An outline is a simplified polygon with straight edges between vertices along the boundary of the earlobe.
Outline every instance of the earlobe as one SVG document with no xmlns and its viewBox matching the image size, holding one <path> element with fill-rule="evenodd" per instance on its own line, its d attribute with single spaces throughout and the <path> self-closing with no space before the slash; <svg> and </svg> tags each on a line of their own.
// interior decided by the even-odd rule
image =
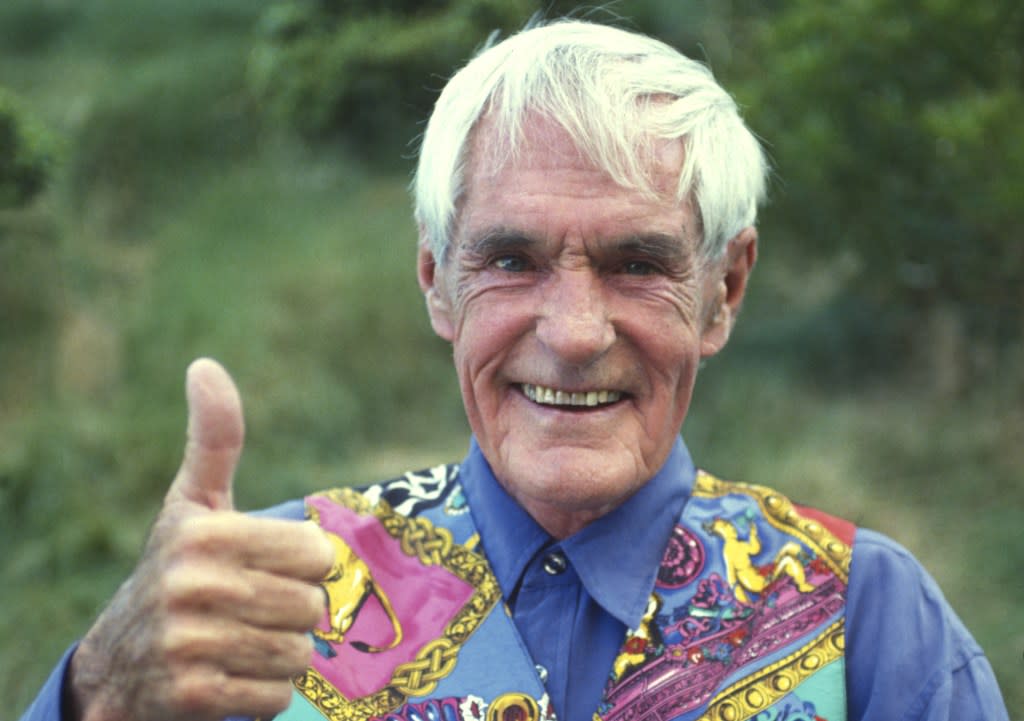
<svg viewBox="0 0 1024 721">
<path fill-rule="evenodd" d="M 713 311 L 705 324 L 701 340 L 701 357 L 709 357 L 719 352 L 727 343 L 741 307 L 749 277 L 757 258 L 757 230 L 753 227 L 747 227 L 729 241 L 724 257 L 713 271 L 714 293 Z"/>
<path fill-rule="evenodd" d="M 454 337 L 454 329 L 450 304 L 439 267 L 432 252 L 425 244 L 421 243 L 418 250 L 417 267 L 417 273 L 419 284 L 424 295 L 432 327 L 437 335 L 450 343 Z"/>
</svg>

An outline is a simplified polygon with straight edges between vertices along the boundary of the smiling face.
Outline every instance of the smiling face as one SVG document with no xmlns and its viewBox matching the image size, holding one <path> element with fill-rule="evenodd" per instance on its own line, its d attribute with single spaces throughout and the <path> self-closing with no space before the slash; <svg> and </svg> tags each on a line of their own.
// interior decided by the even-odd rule
<svg viewBox="0 0 1024 721">
<path fill-rule="evenodd" d="M 666 142 L 658 148 L 658 185 L 664 192 L 657 199 L 622 187 L 580 155 L 565 132 L 552 123 L 531 116 L 525 138 L 514 159 L 493 170 L 486 148 L 491 130 L 485 119 L 476 130 L 466 174 L 466 189 L 448 256 L 442 265 L 421 245 L 418 270 L 434 329 L 451 344 L 469 423 L 499 482 L 552 535 L 563 538 L 621 504 L 657 472 L 666 459 L 687 412 L 699 360 L 718 351 L 726 341 L 756 251 L 753 228 L 734 238 L 724 258 L 710 263 L 697 253 L 698 227 L 691 208 L 674 200 L 674 192 L 683 153 L 681 142 Z"/>
</svg>

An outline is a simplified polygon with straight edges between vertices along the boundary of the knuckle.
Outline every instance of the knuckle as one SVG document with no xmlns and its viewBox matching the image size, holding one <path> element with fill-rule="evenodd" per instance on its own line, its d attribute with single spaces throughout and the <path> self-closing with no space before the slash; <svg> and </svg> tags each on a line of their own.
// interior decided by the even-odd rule
<svg viewBox="0 0 1024 721">
<path fill-rule="evenodd" d="M 173 628 L 165 628 L 158 638 L 157 644 L 159 651 L 159 656 L 163 658 L 165 662 L 173 666 L 187 662 L 189 658 L 189 651 L 194 647 L 186 639 L 186 634 L 180 630 Z"/>
<path fill-rule="evenodd" d="M 181 674 L 175 677 L 171 683 L 171 695 L 170 702 L 173 709 L 179 715 L 204 716 L 217 707 L 219 698 L 218 690 L 222 688 L 226 679 L 223 673 L 209 669 L 203 669 Z"/>
<path fill-rule="evenodd" d="M 305 634 L 298 634 L 296 638 L 291 658 L 292 663 L 292 667 L 289 671 L 289 675 L 299 674 L 308 667 L 311 661 L 313 653 L 313 643 L 311 638 Z"/>
<path fill-rule="evenodd" d="M 222 522 L 217 513 L 195 515 L 182 519 L 172 540 L 172 553 L 178 557 L 208 556 L 216 552 L 220 544 Z"/>
<path fill-rule="evenodd" d="M 312 643 L 304 634 L 280 632 L 275 634 L 269 643 L 269 651 L 271 656 L 280 660 L 287 668 L 289 674 L 302 670 L 308 663 L 312 650 Z"/>
<path fill-rule="evenodd" d="M 169 569 L 165 580 L 166 606 L 173 611 L 182 611 L 196 609 L 208 609 L 220 602 L 230 600 L 223 575 L 208 568 L 200 562 L 178 564 Z"/>
<path fill-rule="evenodd" d="M 187 605 L 194 595 L 198 577 L 197 569 L 176 564 L 169 567 L 162 575 L 159 582 L 160 588 L 160 596 L 167 607 L 173 609 Z"/>
<path fill-rule="evenodd" d="M 201 610 L 213 612 L 238 607 L 251 601 L 255 592 L 251 585 L 236 570 L 225 564 L 195 559 L 190 561 L 183 560 L 173 564 L 166 569 L 160 581 L 163 603 L 170 611 Z"/>
<path fill-rule="evenodd" d="M 216 652 L 221 639 L 225 637 L 223 633 L 212 634 L 201 625 L 186 623 L 177 623 L 166 626 L 160 637 L 159 645 L 161 656 L 170 667 L 185 669 L 205 659 L 210 659 Z"/>
</svg>

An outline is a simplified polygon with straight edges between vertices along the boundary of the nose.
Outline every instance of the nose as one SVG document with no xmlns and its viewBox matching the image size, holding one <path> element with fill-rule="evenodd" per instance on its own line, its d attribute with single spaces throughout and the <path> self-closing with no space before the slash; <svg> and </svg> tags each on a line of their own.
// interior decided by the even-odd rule
<svg viewBox="0 0 1024 721">
<path fill-rule="evenodd" d="M 585 367 L 602 356 L 611 346 L 615 339 L 615 330 L 610 318 L 600 279 L 594 269 L 593 268 L 559 269 L 548 280 L 541 315 L 537 322 L 536 333 L 540 342 L 565 363 L 578 367 Z"/>
</svg>

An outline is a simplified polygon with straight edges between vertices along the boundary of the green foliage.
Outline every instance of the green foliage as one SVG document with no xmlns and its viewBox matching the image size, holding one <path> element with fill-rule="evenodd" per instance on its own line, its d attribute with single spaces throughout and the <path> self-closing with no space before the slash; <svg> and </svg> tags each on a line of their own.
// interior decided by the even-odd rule
<svg viewBox="0 0 1024 721">
<path fill-rule="evenodd" d="M 260 23 L 260 40 L 250 59 L 250 80 L 255 93 L 285 123 L 312 137 L 340 134 L 357 140 L 356 146 L 366 148 L 365 143 L 405 142 L 411 137 L 417 123 L 425 119 L 440 87 L 451 70 L 466 61 L 476 46 L 494 30 L 517 30 L 538 7 L 533 0 L 473 0 L 469 2 L 325 2 L 291 2 L 270 7 Z"/>
<path fill-rule="evenodd" d="M 26 109 L 25 103 L 0 86 L 0 350 L 0 377 L 6 377 L 11 370 L 5 361 L 21 357 L 45 344 L 45 331 L 55 318 L 59 292 L 51 281 L 54 277 L 57 240 L 50 224 L 29 212 L 28 206 L 44 189 L 54 173 L 58 152 L 55 137 Z M 0 397 L 5 385 L 0 381 Z"/>
<path fill-rule="evenodd" d="M 111 92 L 101 91 L 75 132 L 76 153 L 70 158 L 65 189 L 66 197 L 77 213 L 108 226 L 134 225 L 154 207 L 166 206 L 170 199 L 191 191 L 181 184 L 182 170 L 210 160 L 211 165 L 246 149 L 258 128 L 241 87 L 242 65 L 235 47 L 195 46 L 186 62 L 169 63 L 151 60 L 136 62 L 133 75 Z"/>
<path fill-rule="evenodd" d="M 414 278 L 415 234 L 405 191 L 409 168 L 368 165 L 342 143 L 297 140 L 266 125 L 247 95 L 263 53 L 274 52 L 284 87 L 304 37 L 324 49 L 351 18 L 369 37 L 351 39 L 377 59 L 361 61 L 386 87 L 360 86 L 368 125 L 395 128 L 427 114 L 391 90 L 394 82 L 431 95 L 492 27 L 517 28 L 532 9 L 504 24 L 488 19 L 459 35 L 420 36 L 412 19 L 467 28 L 474 3 L 348 0 L 284 5 L 263 0 L 170 0 L 161 3 L 6 0 L 0 3 L 0 84 L 14 88 L 67 143 L 60 167 L 37 203 L 0 214 L 0 547 L 7 552 L 0 570 L 0 695 L 16 713 L 26 706 L 65 646 L 82 633 L 131 567 L 180 456 L 184 433 L 183 370 L 197 354 L 221 358 L 237 379 L 246 406 L 247 444 L 236 486 L 241 507 L 260 507 L 331 485 L 368 482 L 405 469 L 458 458 L 465 448 L 466 429 L 448 347 L 432 336 Z M 846 178 L 875 178 L 910 160 L 861 147 L 849 158 L 827 139 L 843 118 L 812 119 L 820 93 L 849 111 L 842 90 L 861 92 L 852 83 L 826 83 L 805 98 L 794 84 L 818 78 L 808 70 L 790 77 L 782 60 L 813 40 L 792 28 L 769 57 L 770 16 L 757 14 L 751 27 L 727 12 L 735 3 L 623 0 L 611 9 L 710 61 L 748 106 L 757 129 L 771 141 L 781 181 L 762 228 L 763 251 L 743 317 L 727 352 L 703 370 L 685 435 L 701 464 L 729 477 L 780 485 L 792 495 L 893 535 L 923 558 L 992 659 L 1011 709 L 1024 705 L 1020 673 L 1023 546 L 1018 541 L 1024 486 L 1020 485 L 1024 351 L 1007 352 L 974 386 L 951 398 L 898 372 L 891 349 L 872 349 L 883 298 L 893 307 L 909 292 L 901 278 L 888 290 L 879 276 L 875 307 L 842 292 L 872 259 L 874 243 L 856 247 L 860 259 L 832 258 L 847 236 L 808 231 L 808 213 L 829 228 L 826 210 L 854 214 L 835 196 L 838 160 Z M 1010 241 L 1017 197 L 1002 167 L 1011 161 L 1010 133 L 1018 95 L 1008 80 L 999 92 L 962 93 L 913 111 L 915 128 L 952 138 L 958 151 L 944 165 L 977 202 L 954 197 L 952 207 L 977 227 L 1003 227 Z M 417 46 L 437 67 L 384 58 L 396 17 L 408 19 L 396 57 Z M 965 269 L 988 259 L 1010 293 L 1024 286 L 1021 275 L 977 243 Z M 966 33 L 980 7 L 959 3 Z M 349 127 L 324 110 L 327 135 Z M 787 18 L 798 4 L 757 5 Z M 1006 63 L 1018 62 L 997 33 L 992 37 Z M 866 364 L 873 369 L 872 383 L 850 380 Z M 389 135 L 376 154 L 398 154 Z M 344 130 L 361 145 L 377 135 Z M 265 102 L 279 98 L 270 74 Z M 905 220 L 878 218 L 878 229 Z M 390 67 L 411 76 L 393 82 Z"/>
<path fill-rule="evenodd" d="M 4 15 L 4 21 L 0 26 L 0 46 L 11 52 L 21 54 L 29 54 L 48 50 L 56 44 L 68 29 L 81 19 L 80 7 L 63 2 L 20 2 L 13 0 Z"/>
<path fill-rule="evenodd" d="M 56 143 L 52 135 L 25 108 L 23 104 L 10 92 L 0 87 L 0 210 L 25 205 L 43 189 L 54 168 L 56 154 Z"/>
<path fill-rule="evenodd" d="M 936 309 L 953 308 L 963 323 L 965 338 L 1005 342 L 1022 337 L 1020 317 L 1024 304 L 1018 281 L 1024 274 L 1024 252 L 1015 232 L 1024 222 L 1024 136 L 1017 127 L 1024 110 L 1024 9 L 1016 0 L 988 0 L 967 4 L 937 0 L 845 0 L 824 4 L 810 0 L 792 0 L 771 5 L 745 4 L 736 62 L 729 72 L 737 77 L 750 122 L 766 140 L 779 175 L 772 206 L 765 212 L 764 225 L 771 230 L 770 241 L 821 257 L 846 255 L 850 286 L 880 307 L 913 308 L 926 315 Z M 920 324 L 922 315 L 907 317 Z"/>
</svg>

